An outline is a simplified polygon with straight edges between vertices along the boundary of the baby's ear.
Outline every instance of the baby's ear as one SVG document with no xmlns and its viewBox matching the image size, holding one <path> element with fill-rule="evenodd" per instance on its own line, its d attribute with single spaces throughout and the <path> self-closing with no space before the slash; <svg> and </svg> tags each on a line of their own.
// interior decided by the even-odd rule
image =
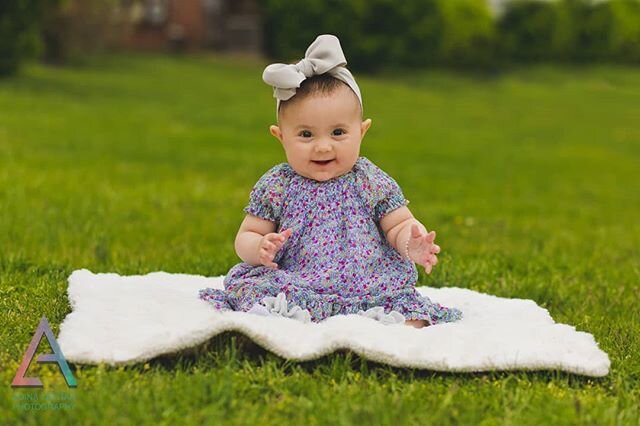
<svg viewBox="0 0 640 426">
<path fill-rule="evenodd" d="M 281 130 L 278 126 L 272 125 L 271 125 L 269 129 L 271 134 L 275 137 L 282 142 L 282 134 Z"/>
<path fill-rule="evenodd" d="M 370 119 L 365 119 L 361 124 L 361 136 L 363 139 L 365 135 L 369 129 L 372 123 L 372 120 Z"/>
</svg>

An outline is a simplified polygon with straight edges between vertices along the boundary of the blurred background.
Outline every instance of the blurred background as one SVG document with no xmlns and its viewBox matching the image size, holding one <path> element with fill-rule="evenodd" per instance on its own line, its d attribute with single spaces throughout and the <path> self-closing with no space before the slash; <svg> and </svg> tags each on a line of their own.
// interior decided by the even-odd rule
<svg viewBox="0 0 640 426">
<path fill-rule="evenodd" d="M 539 0 L 13 0 L 0 3 L 0 172 L 0 263 L 56 261 L 65 265 L 134 271 L 172 268 L 177 271 L 225 272 L 237 259 L 231 244 L 252 184 L 272 165 L 285 159 L 267 129 L 274 119 L 272 90 L 260 79 L 266 63 L 298 61 L 319 33 L 337 34 L 363 92 L 366 115 L 374 120 L 361 152 L 396 178 L 413 204 L 414 213 L 450 237 L 449 252 L 466 262 L 493 262 L 497 255 L 526 263 L 532 253 L 566 255 L 570 243 L 581 252 L 598 232 L 621 233 L 618 255 L 626 259 L 640 237 L 638 225 L 640 182 L 640 0 Z M 458 265 L 448 272 L 472 275 L 439 278 L 472 286 L 483 278 Z M 503 273 L 504 265 L 487 271 Z"/>
<path fill-rule="evenodd" d="M 334 354 L 317 362 L 333 373 L 289 373 L 288 368 L 237 361 L 245 351 L 229 350 L 229 358 L 198 358 L 202 364 L 116 372 L 84 368 L 75 412 L 46 412 L 48 423 L 101 423 L 118 413 L 138 424 L 152 416 L 159 423 L 184 423 L 184 419 L 224 419 L 233 414 L 239 424 L 304 422 L 301 416 L 321 416 L 320 424 L 351 423 L 422 424 L 426 412 L 434 423 L 469 424 L 491 415 L 483 424 L 637 424 L 640 396 L 640 59 L 640 1 L 630 0 L 591 1 L 371 0 L 0 0 L 0 325 L 0 383 L 10 383 L 39 319 L 45 314 L 55 331 L 70 310 L 66 280 L 75 269 L 133 274 L 161 271 L 219 276 L 240 261 L 232 245 L 253 185 L 269 169 L 287 158 L 267 128 L 276 121 L 273 91 L 260 78 L 267 63 L 298 61 L 318 34 L 337 34 L 363 94 L 365 116 L 373 120 L 360 151 L 400 183 L 413 214 L 437 233 L 442 252 L 432 275 L 420 274 L 416 286 L 458 286 L 505 297 L 532 299 L 559 321 L 590 332 L 612 359 L 612 373 L 602 381 L 584 381 L 556 374 L 476 376 L 450 375 L 395 379 L 349 366 L 334 369 Z M 8 424 L 34 423 L 27 414 L 13 409 L 8 386 L 0 387 L 0 409 Z"/>
<path fill-rule="evenodd" d="M 399 2 L 388 0 L 10 0 L 0 4 L 0 74 L 15 73 L 23 60 L 36 57 L 53 64 L 76 60 L 84 54 L 106 49 L 138 49 L 175 52 L 201 50 L 248 53 L 285 61 L 299 58 L 304 49 L 320 33 L 332 33 L 339 37 L 348 56 L 349 66 L 358 72 L 374 72 L 388 64 L 398 67 L 438 66 L 472 68 L 493 68 L 508 64 L 544 61 L 579 63 L 597 62 L 640 63 L 640 2 L 633 0 L 406 0 Z"/>
</svg>

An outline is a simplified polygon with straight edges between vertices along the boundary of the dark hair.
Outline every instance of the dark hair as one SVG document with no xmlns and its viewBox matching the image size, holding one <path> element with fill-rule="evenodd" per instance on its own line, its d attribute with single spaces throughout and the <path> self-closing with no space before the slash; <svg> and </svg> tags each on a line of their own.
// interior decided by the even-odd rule
<svg viewBox="0 0 640 426">
<path fill-rule="evenodd" d="M 315 75 L 303 80 L 299 88 L 296 89 L 296 94 L 291 98 L 285 101 L 281 101 L 279 105 L 278 116 L 279 118 L 288 105 L 296 101 L 318 94 L 328 95 L 334 92 L 342 85 L 347 87 L 352 93 L 359 106 L 360 102 L 353 90 L 344 82 L 326 73 L 325 74 Z"/>
</svg>

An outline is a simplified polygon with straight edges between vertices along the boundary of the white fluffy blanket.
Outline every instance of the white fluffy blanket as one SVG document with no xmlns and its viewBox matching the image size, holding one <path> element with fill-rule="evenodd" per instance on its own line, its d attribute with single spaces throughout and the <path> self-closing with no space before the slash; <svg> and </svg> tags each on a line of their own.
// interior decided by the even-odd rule
<svg viewBox="0 0 640 426">
<path fill-rule="evenodd" d="M 284 358 L 295 360 L 315 359 L 339 349 L 349 349 L 368 359 L 390 365 L 442 371 L 470 372 L 496 370 L 560 370 L 590 376 L 605 376 L 611 366 L 607 354 L 600 349 L 591 334 L 579 331 L 569 325 L 555 323 L 547 311 L 531 300 L 502 298 L 461 288 L 418 288 L 420 293 L 444 305 L 461 308 L 465 315 L 461 321 L 417 329 L 403 324 L 386 325 L 369 318 L 353 314 L 334 316 L 320 323 L 306 323 L 282 317 L 264 317 L 242 312 L 218 312 L 208 303 L 198 298 L 198 290 L 206 287 L 223 288 L 223 278 L 155 272 L 146 275 L 122 276 L 112 273 L 94 273 L 84 269 L 74 271 L 69 278 L 68 295 L 73 310 L 61 324 L 58 340 L 66 360 L 76 363 L 96 364 L 102 362 L 114 365 L 145 361 L 162 354 L 174 353 L 201 344 L 217 334 L 227 331 L 241 332 L 263 347 Z"/>
</svg>

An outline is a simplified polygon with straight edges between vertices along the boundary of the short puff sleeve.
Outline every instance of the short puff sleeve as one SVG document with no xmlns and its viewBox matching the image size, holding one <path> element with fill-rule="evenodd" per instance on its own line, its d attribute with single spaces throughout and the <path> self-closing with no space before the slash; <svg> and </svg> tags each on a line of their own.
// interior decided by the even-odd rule
<svg viewBox="0 0 640 426">
<path fill-rule="evenodd" d="M 361 161 L 362 168 L 365 174 L 367 183 L 365 189 L 367 193 L 366 197 L 372 210 L 375 221 L 378 222 L 386 215 L 397 208 L 408 205 L 410 201 L 406 199 L 398 183 L 389 175 L 365 157 L 361 157 Z"/>
<path fill-rule="evenodd" d="M 284 192 L 290 177 L 290 172 L 287 163 L 282 163 L 273 167 L 264 174 L 256 183 L 252 189 L 249 198 L 249 203 L 243 210 L 244 212 L 278 224 L 281 215 Z"/>
</svg>

